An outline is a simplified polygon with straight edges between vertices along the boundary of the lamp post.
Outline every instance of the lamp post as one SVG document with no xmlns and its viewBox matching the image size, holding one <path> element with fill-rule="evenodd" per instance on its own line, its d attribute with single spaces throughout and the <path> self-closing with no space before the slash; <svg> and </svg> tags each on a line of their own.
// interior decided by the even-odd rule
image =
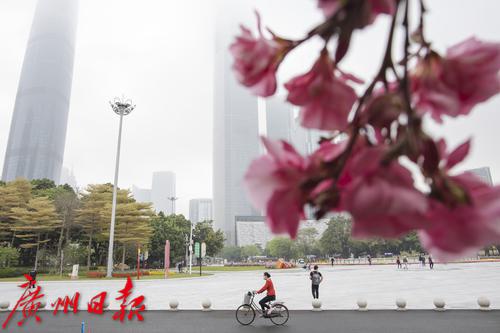
<svg viewBox="0 0 500 333">
<path fill-rule="evenodd" d="M 175 202 L 180 198 L 173 196 L 169 197 L 168 196 L 168 200 L 172 201 L 171 202 L 171 214 L 174 215 L 175 215 Z"/>
<path fill-rule="evenodd" d="M 107 272 L 106 277 L 110 278 L 112 277 L 113 265 L 114 236 L 115 223 L 116 211 L 117 189 L 120 156 L 121 140 L 122 131 L 123 117 L 131 113 L 135 108 L 130 99 L 126 99 L 124 97 L 120 98 L 115 98 L 113 102 L 110 102 L 111 108 L 116 114 L 120 116 L 117 148 L 114 181 L 112 204 L 112 208 L 110 228 L 109 241 L 108 255 L 107 266 Z"/>
</svg>

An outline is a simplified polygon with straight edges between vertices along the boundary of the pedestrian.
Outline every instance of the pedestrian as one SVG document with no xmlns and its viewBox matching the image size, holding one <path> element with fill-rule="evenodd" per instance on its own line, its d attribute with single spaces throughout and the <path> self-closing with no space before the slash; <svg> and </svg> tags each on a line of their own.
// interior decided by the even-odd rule
<svg viewBox="0 0 500 333">
<path fill-rule="evenodd" d="M 403 263 L 404 267 L 403 268 L 407 270 L 408 268 L 408 258 L 405 256 L 403 259 Z"/>
<path fill-rule="evenodd" d="M 367 255 L 368 262 L 371 267 L 372 264 L 372 259 L 370 255 Z"/>
<path fill-rule="evenodd" d="M 310 274 L 311 286 L 312 294 L 314 299 L 318 299 L 319 297 L 319 286 L 320 284 L 323 280 L 322 274 L 318 271 L 318 267 L 316 264 L 313 271 Z"/>
<path fill-rule="evenodd" d="M 397 256 L 396 263 L 397 263 L 397 267 L 398 269 L 402 268 L 402 266 L 401 261 L 399 256 Z"/>
<path fill-rule="evenodd" d="M 426 260 L 425 256 L 422 256 L 422 267 L 425 267 L 426 265 Z"/>
<path fill-rule="evenodd" d="M 434 265 L 433 259 L 432 258 L 430 254 L 428 257 L 429 265 L 430 269 L 433 269 Z"/>
<path fill-rule="evenodd" d="M 331 259 L 331 266 L 335 266 L 334 265 L 335 260 L 333 256 Z"/>
</svg>

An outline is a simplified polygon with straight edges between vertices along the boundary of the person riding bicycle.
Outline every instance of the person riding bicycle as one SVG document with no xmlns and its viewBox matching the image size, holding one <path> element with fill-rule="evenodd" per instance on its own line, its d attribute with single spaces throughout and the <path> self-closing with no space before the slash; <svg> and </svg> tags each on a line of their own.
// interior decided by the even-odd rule
<svg viewBox="0 0 500 333">
<path fill-rule="evenodd" d="M 268 303 L 272 301 L 276 300 L 276 294 L 273 283 L 271 279 L 271 275 L 267 272 L 264 272 L 263 275 L 264 280 L 266 281 L 264 285 L 260 290 L 256 291 L 257 294 L 262 294 L 265 290 L 267 293 L 267 295 L 259 301 L 259 303 L 262 309 L 264 316 L 267 315 L 265 314 L 270 315 L 271 309 Z"/>
</svg>

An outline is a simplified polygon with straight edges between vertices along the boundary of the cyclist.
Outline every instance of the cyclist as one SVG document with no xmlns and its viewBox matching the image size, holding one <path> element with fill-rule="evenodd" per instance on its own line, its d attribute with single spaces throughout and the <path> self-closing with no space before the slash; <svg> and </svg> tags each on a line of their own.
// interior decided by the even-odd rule
<svg viewBox="0 0 500 333">
<path fill-rule="evenodd" d="M 271 275 L 267 272 L 264 272 L 263 275 L 264 280 L 266 281 L 264 285 L 260 290 L 256 291 L 257 294 L 262 294 L 265 290 L 267 293 L 267 295 L 259 301 L 259 303 L 262 309 L 264 316 L 269 315 L 270 315 L 271 309 L 268 303 L 272 301 L 276 300 L 276 295 L 273 283 L 271 279 Z"/>
</svg>

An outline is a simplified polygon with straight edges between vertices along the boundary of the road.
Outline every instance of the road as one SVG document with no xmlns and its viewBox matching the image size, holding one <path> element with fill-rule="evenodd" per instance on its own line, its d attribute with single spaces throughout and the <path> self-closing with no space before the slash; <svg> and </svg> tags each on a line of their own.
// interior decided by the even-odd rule
<svg viewBox="0 0 500 333">
<path fill-rule="evenodd" d="M 42 312 L 42 323 L 38 324 L 32 319 L 22 327 L 17 327 L 16 322 L 12 322 L 7 332 L 52 333 L 79 333 L 82 320 L 86 323 L 85 333 L 105 333 L 109 332 L 132 333 L 142 332 L 155 333 L 226 333 L 243 332 L 302 333 L 306 332 L 315 333 L 330 333 L 334 332 L 349 333 L 385 333 L 389 332 L 406 333 L 500 333 L 500 311 L 483 312 L 476 310 L 451 310 L 441 313 L 432 311 L 418 310 L 403 312 L 381 310 L 362 313 L 355 311 L 326 311 L 315 313 L 308 311 L 291 311 L 289 321 L 285 326 L 276 327 L 269 320 L 260 318 L 255 321 L 251 326 L 241 326 L 236 322 L 233 311 L 215 311 L 211 312 L 193 311 L 180 311 L 176 312 L 160 311 L 150 311 L 145 314 L 145 320 L 140 323 L 136 321 L 121 323 L 112 320 L 112 313 L 106 313 L 102 316 L 92 316 L 83 311 L 77 314 L 52 316 L 50 312 Z M 0 313 L 0 321 L 4 321 L 7 313 Z"/>
</svg>

